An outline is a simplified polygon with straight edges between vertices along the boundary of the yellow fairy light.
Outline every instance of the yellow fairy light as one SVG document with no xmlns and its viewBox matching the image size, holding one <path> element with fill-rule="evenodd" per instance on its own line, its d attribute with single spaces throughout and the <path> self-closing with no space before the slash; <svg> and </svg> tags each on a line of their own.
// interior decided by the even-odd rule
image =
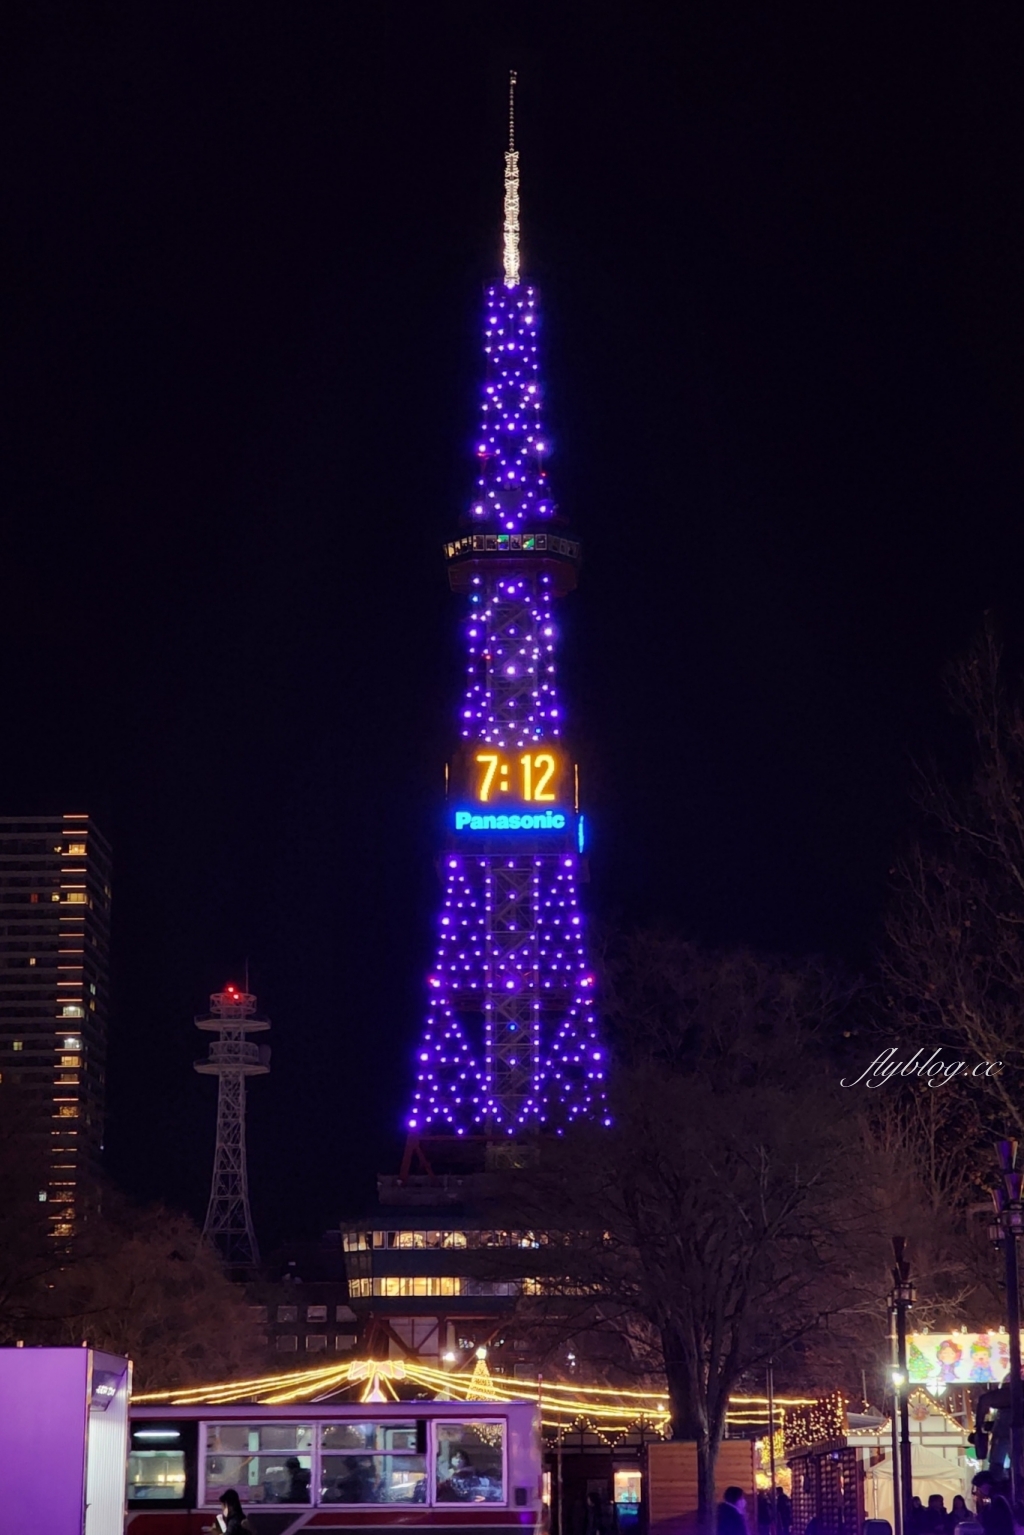
<svg viewBox="0 0 1024 1535">
<path fill-rule="evenodd" d="M 403 1380 L 441 1401 L 489 1401 L 504 1403 L 536 1399 L 544 1428 L 550 1432 L 593 1434 L 611 1447 L 634 1429 L 663 1437 L 668 1430 L 670 1410 L 664 1393 L 542 1381 L 529 1390 L 524 1382 L 492 1375 L 484 1359 L 474 1358 L 469 1370 L 437 1369 L 416 1360 L 354 1360 L 310 1369 L 169 1391 L 143 1393 L 133 1398 L 137 1404 L 169 1404 L 200 1407 L 247 1403 L 278 1405 L 320 1403 L 363 1384 L 362 1401 L 398 1400 L 395 1383 Z M 728 1420 L 736 1426 L 757 1426 L 767 1420 L 767 1397 L 739 1396 L 730 1399 Z M 820 1406 L 816 1398 L 776 1397 L 776 1408 L 812 1410 Z"/>
</svg>

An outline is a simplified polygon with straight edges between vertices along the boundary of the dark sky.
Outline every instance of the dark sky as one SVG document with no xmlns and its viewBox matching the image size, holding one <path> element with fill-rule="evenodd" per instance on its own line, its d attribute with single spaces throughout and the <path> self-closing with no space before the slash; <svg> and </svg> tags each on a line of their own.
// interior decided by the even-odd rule
<svg viewBox="0 0 1024 1535">
<path fill-rule="evenodd" d="M 467 504 L 478 378 L 481 286 L 498 274 L 505 73 L 518 68 L 526 274 L 542 288 L 552 481 L 587 546 L 583 585 L 566 604 L 566 688 L 592 832 L 592 911 L 670 921 L 690 936 L 866 962 L 876 941 L 891 856 L 908 823 L 910 765 L 947 738 L 939 674 L 993 608 L 1013 648 L 1022 647 L 1022 21 L 1020 5 L 532 3 L 214 4 L 21 0 L 0 22 L 2 736 L 0 804 L 5 811 L 94 810 L 115 846 L 115 1000 L 108 1144 L 111 1172 L 135 1194 L 204 1211 L 212 1145 L 215 1087 L 190 1069 L 203 1044 L 190 1019 L 245 963 L 273 1025 L 273 1073 L 250 1094 L 250 1150 L 255 1217 L 264 1242 L 322 1228 L 370 1197 L 375 1170 L 393 1168 L 431 953 L 442 774 L 460 682 L 456 621 L 437 547 Z"/>
</svg>

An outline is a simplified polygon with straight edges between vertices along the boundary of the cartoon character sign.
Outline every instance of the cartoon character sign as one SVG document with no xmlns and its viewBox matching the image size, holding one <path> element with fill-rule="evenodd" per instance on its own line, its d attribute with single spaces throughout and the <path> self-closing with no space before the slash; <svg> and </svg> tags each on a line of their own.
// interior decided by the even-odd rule
<svg viewBox="0 0 1024 1535">
<path fill-rule="evenodd" d="M 908 1368 L 911 1381 L 933 1388 L 945 1385 L 976 1383 L 981 1384 L 994 1384 L 1005 1380 L 1009 1367 L 1007 1334 L 996 1331 L 983 1331 L 977 1333 L 935 1334 L 915 1333 L 908 1338 Z"/>
<path fill-rule="evenodd" d="M 952 1338 L 946 1338 L 939 1344 L 936 1355 L 940 1368 L 939 1379 L 941 1383 L 956 1383 L 960 1378 L 957 1368 L 962 1358 L 963 1352 L 962 1348 Z"/>
</svg>

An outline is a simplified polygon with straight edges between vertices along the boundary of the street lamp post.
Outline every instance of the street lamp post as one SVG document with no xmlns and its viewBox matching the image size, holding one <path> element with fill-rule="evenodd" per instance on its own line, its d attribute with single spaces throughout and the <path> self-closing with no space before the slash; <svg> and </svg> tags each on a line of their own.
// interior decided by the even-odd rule
<svg viewBox="0 0 1024 1535">
<path fill-rule="evenodd" d="M 903 1507 L 901 1493 L 901 1482 L 899 1466 L 898 1411 L 898 1388 L 896 1382 L 898 1371 L 894 1366 L 890 1372 L 889 1388 L 892 1394 L 892 1408 L 890 1417 L 891 1439 L 893 1497 L 893 1522 L 895 1535 L 904 1535 L 903 1524 Z M 890 1310 L 890 1319 L 894 1328 L 894 1319 Z M 892 1341 L 895 1345 L 895 1334 L 893 1330 Z"/>
<path fill-rule="evenodd" d="M 989 1235 L 995 1245 L 1002 1247 L 1004 1253 L 1007 1321 L 1010 1360 L 1009 1381 L 1011 1424 L 1010 1477 L 1014 1505 L 1024 1494 L 1024 1383 L 1021 1378 L 1020 1304 L 1017 1241 L 1024 1230 L 1024 1201 L 1022 1197 L 1024 1174 L 1016 1169 L 1018 1143 L 1014 1140 L 1001 1140 L 996 1145 L 1003 1185 L 993 1188 L 994 1219 L 989 1228 Z"/>
<path fill-rule="evenodd" d="M 909 1379 L 907 1353 L 907 1313 L 914 1304 L 914 1288 L 910 1278 L 910 1264 L 904 1257 L 905 1238 L 893 1237 L 893 1248 L 895 1261 L 893 1269 L 893 1288 L 890 1302 L 895 1317 L 897 1350 L 896 1369 L 894 1373 L 894 1396 L 899 1403 L 900 1433 L 899 1459 L 902 1526 L 905 1535 L 912 1527 L 912 1454 L 909 1427 Z"/>
</svg>

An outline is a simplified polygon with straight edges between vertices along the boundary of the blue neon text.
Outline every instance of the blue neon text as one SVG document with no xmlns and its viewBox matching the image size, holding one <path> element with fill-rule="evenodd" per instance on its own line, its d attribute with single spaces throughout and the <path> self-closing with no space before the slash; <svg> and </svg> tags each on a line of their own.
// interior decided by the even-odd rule
<svg viewBox="0 0 1024 1535">
<path fill-rule="evenodd" d="M 566 825 L 566 814 L 547 810 L 541 813 L 481 814 L 458 809 L 455 813 L 455 831 L 467 830 L 476 831 L 494 830 L 508 831 L 564 830 Z"/>
</svg>

